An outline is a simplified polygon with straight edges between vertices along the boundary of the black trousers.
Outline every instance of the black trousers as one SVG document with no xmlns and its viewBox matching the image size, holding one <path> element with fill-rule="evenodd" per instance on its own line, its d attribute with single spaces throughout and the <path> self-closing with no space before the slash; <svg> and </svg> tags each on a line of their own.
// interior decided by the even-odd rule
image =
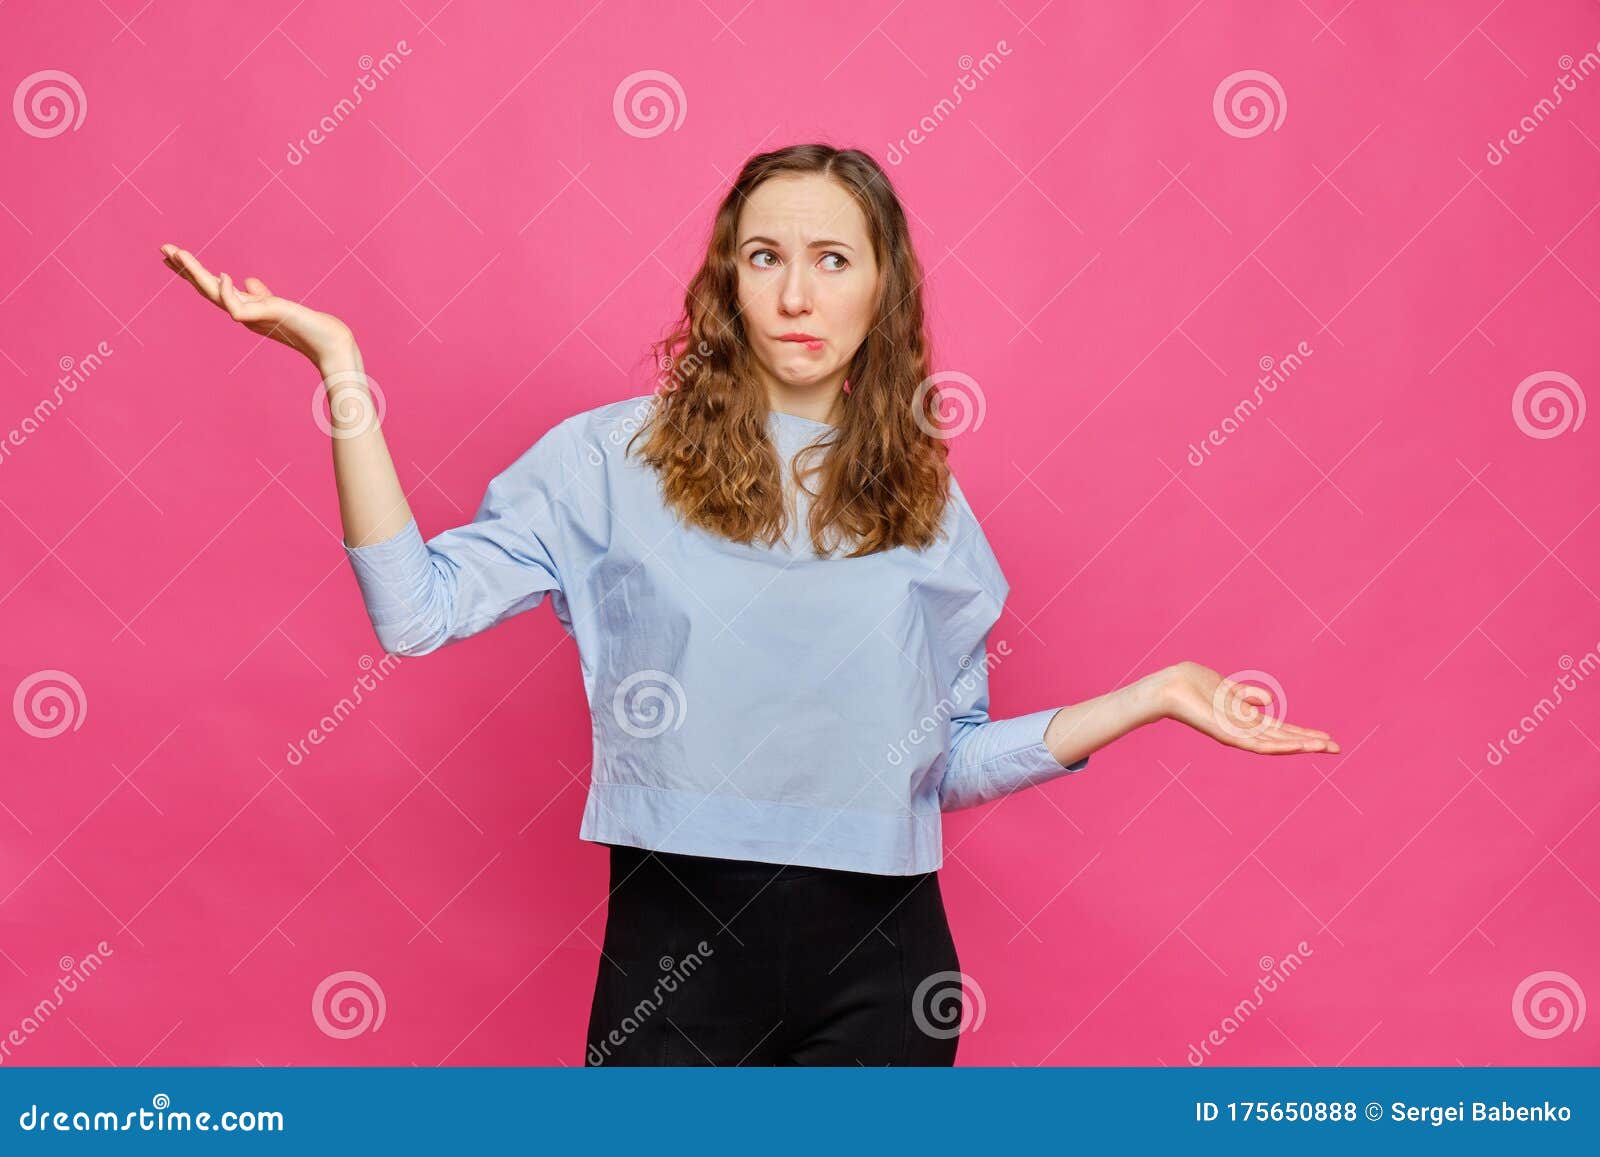
<svg viewBox="0 0 1600 1157">
<path fill-rule="evenodd" d="M 958 960 L 935 872 L 898 876 L 685 855 L 611 845 L 610 900 L 587 1035 L 585 1065 L 952 1065 L 964 1008 Z"/>
</svg>

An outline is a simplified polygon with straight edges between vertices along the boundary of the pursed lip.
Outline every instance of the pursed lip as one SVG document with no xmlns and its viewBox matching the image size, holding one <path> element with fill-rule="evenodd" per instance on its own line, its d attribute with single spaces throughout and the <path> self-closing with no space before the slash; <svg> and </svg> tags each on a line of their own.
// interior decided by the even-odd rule
<svg viewBox="0 0 1600 1157">
<path fill-rule="evenodd" d="M 805 341 L 807 342 L 823 340 L 813 335 L 801 332 L 792 332 L 780 335 L 778 340 L 789 341 Z"/>
</svg>

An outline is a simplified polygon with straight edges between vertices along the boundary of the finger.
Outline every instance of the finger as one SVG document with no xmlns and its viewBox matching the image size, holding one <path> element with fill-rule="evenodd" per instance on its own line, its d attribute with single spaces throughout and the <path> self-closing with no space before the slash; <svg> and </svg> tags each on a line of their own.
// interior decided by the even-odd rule
<svg viewBox="0 0 1600 1157">
<path fill-rule="evenodd" d="M 181 264 L 185 274 L 198 290 L 214 303 L 221 305 L 219 281 L 186 249 L 178 248 L 175 255 Z"/>
<path fill-rule="evenodd" d="M 161 247 L 164 264 L 175 273 L 188 279 L 188 275 L 177 255 L 177 247 L 169 244 Z"/>
<path fill-rule="evenodd" d="M 1287 732 L 1311 738 L 1328 739 L 1332 738 L 1328 732 L 1295 725 L 1285 722 L 1281 722 L 1277 725 Z"/>
<path fill-rule="evenodd" d="M 1276 755 L 1283 754 L 1292 754 L 1318 750 L 1317 748 L 1309 748 L 1299 741 L 1273 741 L 1258 738 L 1248 745 L 1248 749 L 1260 754 Z"/>
<path fill-rule="evenodd" d="M 246 303 L 241 300 L 236 287 L 227 273 L 223 271 L 219 276 L 219 289 L 222 305 L 235 320 L 245 320 Z"/>
<path fill-rule="evenodd" d="M 1322 743 L 1321 749 L 1336 754 L 1341 750 L 1339 743 L 1326 731 L 1302 727 L 1282 722 L 1279 726 L 1289 735 L 1300 738 L 1307 742 Z"/>
<path fill-rule="evenodd" d="M 1271 693 L 1264 688 L 1252 684 L 1230 683 L 1230 694 L 1240 700 L 1265 706 L 1271 702 Z"/>
<path fill-rule="evenodd" d="M 1219 706 L 1224 714 L 1252 725 L 1256 723 L 1262 713 L 1256 702 L 1264 704 L 1271 698 L 1264 691 L 1251 685 L 1225 680 L 1219 685 L 1220 701 L 1214 698 L 1214 702 Z"/>
<path fill-rule="evenodd" d="M 243 283 L 247 291 L 253 294 L 264 295 L 271 295 L 271 290 L 264 282 L 257 278 L 253 277 L 247 277 Z"/>
<path fill-rule="evenodd" d="M 267 315 L 267 311 L 261 302 L 242 298 L 238 291 L 238 287 L 227 273 L 221 273 L 219 283 L 223 306 L 234 319 L 247 324 L 264 319 Z"/>
<path fill-rule="evenodd" d="M 1339 747 L 1330 740 L 1310 739 L 1289 736 L 1277 737 L 1275 741 L 1284 743 L 1295 751 L 1310 753 L 1337 753 Z"/>
<path fill-rule="evenodd" d="M 1330 740 L 1307 738 L 1285 733 L 1268 732 L 1255 737 L 1260 741 L 1276 749 L 1267 753 L 1319 753 L 1323 752 L 1338 753 L 1338 745 Z"/>
<path fill-rule="evenodd" d="M 1331 737 L 1324 734 L 1312 732 L 1280 721 L 1274 721 L 1255 733 L 1262 738 L 1283 741 L 1291 741 L 1303 743 L 1326 743 L 1331 741 Z"/>
</svg>

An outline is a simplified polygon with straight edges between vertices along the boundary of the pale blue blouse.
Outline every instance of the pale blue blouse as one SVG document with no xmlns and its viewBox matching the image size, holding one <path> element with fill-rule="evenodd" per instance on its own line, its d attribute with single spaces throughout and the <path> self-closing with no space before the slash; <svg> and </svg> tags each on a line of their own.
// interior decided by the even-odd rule
<svg viewBox="0 0 1600 1157">
<path fill-rule="evenodd" d="M 594 758 L 579 838 L 670 852 L 901 875 L 942 867 L 941 813 L 982 803 L 1085 767 L 1088 757 L 1063 767 L 1042 740 L 1056 707 L 1002 720 L 988 715 L 989 674 L 1008 647 L 986 648 L 1010 588 L 974 514 L 955 481 L 944 517 L 949 536 L 923 551 L 902 547 L 859 558 L 818 558 L 803 527 L 810 497 L 789 484 L 797 515 L 786 542 L 772 548 L 737 544 L 682 522 L 662 501 L 655 472 L 625 449 L 654 401 L 649 394 L 592 408 L 561 421 L 491 481 L 474 520 L 423 541 L 414 518 L 396 537 L 345 549 L 378 640 L 386 652 L 416 657 L 489 628 L 546 600 L 577 646 L 592 721 Z M 799 447 L 834 436 L 827 423 L 770 410 L 768 429 L 785 467 Z"/>
</svg>

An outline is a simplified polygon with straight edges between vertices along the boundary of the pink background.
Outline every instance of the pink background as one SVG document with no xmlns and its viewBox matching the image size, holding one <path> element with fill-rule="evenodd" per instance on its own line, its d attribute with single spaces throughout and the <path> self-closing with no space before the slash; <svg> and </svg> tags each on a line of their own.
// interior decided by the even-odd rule
<svg viewBox="0 0 1600 1157">
<path fill-rule="evenodd" d="M 159 264 L 163 241 L 347 319 L 387 400 L 386 434 L 426 535 L 469 519 L 489 477 L 563 416 L 652 388 L 646 345 L 675 313 L 725 184 L 749 153 L 818 138 L 888 156 L 985 52 L 999 62 L 890 172 L 911 212 L 928 279 L 939 367 L 971 375 L 987 407 L 954 459 L 1014 587 L 996 636 L 1014 649 L 993 675 L 997 717 L 1083 700 L 1179 659 L 1268 672 L 1286 691 L 1289 720 L 1333 731 L 1342 756 L 1251 756 L 1164 721 L 1096 753 L 1087 772 L 948 819 L 943 883 L 963 965 L 984 999 L 960 1063 L 1181 1065 L 1214 1028 L 1213 1064 L 1568 1064 L 1600 1061 L 1600 1025 L 1533 1036 L 1539 1000 L 1515 995 L 1537 973 L 1574 1002 L 1600 992 L 1600 680 L 1587 679 L 1496 766 L 1486 755 L 1600 640 L 1596 416 L 1547 438 L 1511 401 L 1520 381 L 1551 370 L 1575 404 L 1600 376 L 1600 77 L 1586 78 L 1496 165 L 1487 155 L 1600 37 L 1596 4 L 1163 2 L 1140 4 L 645 3 L 217 4 L 77 1 L 0 9 L 5 92 L 46 68 L 70 72 L 85 93 L 82 125 L 52 137 L 0 130 L 0 440 L 100 341 L 114 352 L 0 460 L 0 682 L 7 697 L 41 670 L 73 676 L 75 729 L 38 739 L 39 711 L 15 704 L 0 741 L 0 1039 L 101 939 L 113 953 L 6 1064 L 579 1064 L 606 898 L 604 850 L 576 839 L 591 740 L 575 648 L 546 609 L 395 670 L 297 766 L 286 757 L 380 655 L 342 553 L 327 441 L 311 419 L 316 373 L 297 355 L 237 328 Z M 311 1015 L 318 982 L 347 969 L 368 973 L 387 1003 L 382 1027 L 336 1040 Z M 612 109 L 618 83 L 645 68 L 670 72 L 684 92 L 682 125 L 649 137 L 625 133 Z M 1225 132 L 1212 107 L 1218 83 L 1245 68 L 1269 72 L 1284 92 L 1282 124 L 1252 137 Z M 1313 352 L 1199 467 L 1185 460 L 1276 360 L 1305 342 Z M 296 165 L 287 153 L 401 39 L 411 55 Z M 1262 974 L 1305 940 L 1304 965 L 1240 1025 L 1225 1023 Z"/>
</svg>

